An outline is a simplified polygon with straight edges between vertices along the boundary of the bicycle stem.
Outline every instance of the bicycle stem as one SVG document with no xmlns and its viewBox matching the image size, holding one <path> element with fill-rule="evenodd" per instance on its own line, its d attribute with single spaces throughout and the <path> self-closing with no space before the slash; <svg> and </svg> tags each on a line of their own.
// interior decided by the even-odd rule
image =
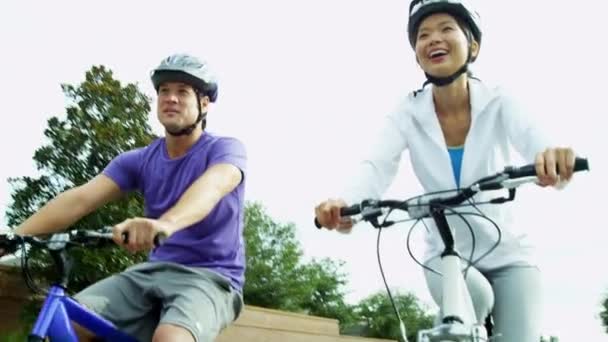
<svg viewBox="0 0 608 342">
<path fill-rule="evenodd" d="M 74 263 L 72 258 L 64 248 L 60 250 L 50 250 L 49 252 L 58 270 L 58 277 L 56 281 L 56 285 L 66 289 L 68 284 L 70 275 L 73 268 Z"/>
</svg>

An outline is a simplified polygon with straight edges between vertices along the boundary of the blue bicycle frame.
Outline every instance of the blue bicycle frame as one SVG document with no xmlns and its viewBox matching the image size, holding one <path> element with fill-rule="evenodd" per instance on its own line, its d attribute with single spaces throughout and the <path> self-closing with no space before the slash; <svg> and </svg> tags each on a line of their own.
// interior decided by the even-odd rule
<svg viewBox="0 0 608 342">
<path fill-rule="evenodd" d="M 29 342 L 42 342 L 48 338 L 51 342 L 79 342 L 71 322 L 76 323 L 89 331 L 99 338 L 110 341 L 123 342 L 138 342 L 138 340 L 118 330 L 114 324 L 82 305 L 65 293 L 73 264 L 71 257 L 67 254 L 67 248 L 88 241 L 103 245 L 103 241 L 112 242 L 112 232 L 85 231 L 85 230 L 75 234 L 66 233 L 55 234 L 49 239 L 44 241 L 28 236 L 18 238 L 10 237 L 4 241 L 15 250 L 17 245 L 25 243 L 48 250 L 57 268 L 58 279 L 50 289 L 34 326 L 28 337 Z M 156 235 L 154 244 L 158 245 L 163 240 L 163 235 Z M 22 259 L 24 271 L 28 277 L 27 264 L 27 258 Z M 27 287 L 33 288 L 29 281 Z M 28 251 L 24 250 L 23 258 Z M 124 236 L 125 242 L 128 237 Z M 72 244 L 68 244 L 71 240 Z"/>
<path fill-rule="evenodd" d="M 66 342 L 79 342 L 71 323 L 73 321 L 92 332 L 98 337 L 111 341 L 124 342 L 137 342 L 136 339 L 128 335 L 117 330 L 113 324 L 80 304 L 70 297 L 66 295 L 64 289 L 60 286 L 52 286 L 46 298 L 32 331 L 29 336 L 28 341 L 44 341 L 47 336 L 51 342 L 57 341 Z"/>
</svg>

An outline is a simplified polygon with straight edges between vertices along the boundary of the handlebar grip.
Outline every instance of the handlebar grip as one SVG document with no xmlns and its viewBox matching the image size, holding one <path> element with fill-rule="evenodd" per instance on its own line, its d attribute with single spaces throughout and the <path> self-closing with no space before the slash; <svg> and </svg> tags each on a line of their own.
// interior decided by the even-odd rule
<svg viewBox="0 0 608 342">
<path fill-rule="evenodd" d="M 38 239 L 32 236 L 22 236 L 11 234 L 12 235 L 0 234 L 0 249 L 4 249 L 4 254 L 10 254 L 15 253 L 18 249 L 21 243 L 25 242 L 34 246 L 46 246 L 46 242 Z"/>
<path fill-rule="evenodd" d="M 317 218 L 315 216 L 314 220 L 314 224 L 317 229 L 319 229 L 323 228 L 321 224 L 319 222 Z"/>
<path fill-rule="evenodd" d="M 361 213 L 361 205 L 359 204 L 355 204 L 357 205 L 354 205 L 346 207 L 342 207 L 340 211 L 340 215 L 344 217 L 350 216 L 357 215 Z"/>
<path fill-rule="evenodd" d="M 0 248 L 3 252 L 3 254 L 11 254 L 15 252 L 17 247 L 17 242 L 13 240 L 8 239 L 5 235 L 0 235 Z M 1 253 L 0 256 L 2 256 Z"/>
<path fill-rule="evenodd" d="M 154 238 L 153 242 L 155 247 L 159 247 L 166 239 L 167 238 L 166 234 L 162 233 L 157 233 Z M 126 244 L 128 244 L 129 238 L 128 232 L 124 232 L 122 233 L 123 241 Z"/>
<path fill-rule="evenodd" d="M 356 215 L 361 213 L 361 205 L 358 204 L 354 205 L 340 208 L 340 216 L 343 217 L 351 216 Z M 322 227 L 322 226 L 319 222 L 315 216 L 314 222 L 315 226 L 319 229 L 323 228 Z"/>
<path fill-rule="evenodd" d="M 585 158 L 576 157 L 575 159 L 574 172 L 583 171 L 589 171 L 589 164 L 587 159 Z"/>
<path fill-rule="evenodd" d="M 509 178 L 513 179 L 527 177 L 536 176 L 536 170 L 534 164 L 530 164 L 519 168 L 515 168 L 508 171 Z M 589 170 L 588 160 L 585 158 L 575 157 L 574 172 Z M 557 170 L 557 171 L 559 175 L 559 170 Z"/>
</svg>

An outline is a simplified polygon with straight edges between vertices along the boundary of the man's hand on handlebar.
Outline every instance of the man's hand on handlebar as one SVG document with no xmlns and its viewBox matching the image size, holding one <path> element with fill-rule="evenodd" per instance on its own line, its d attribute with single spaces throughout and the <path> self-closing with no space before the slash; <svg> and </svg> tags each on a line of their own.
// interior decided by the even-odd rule
<svg viewBox="0 0 608 342">
<path fill-rule="evenodd" d="M 125 248 L 131 252 L 135 252 L 149 250 L 155 247 L 155 244 L 159 243 L 158 239 L 163 239 L 170 235 L 174 230 L 170 223 L 164 221 L 146 218 L 130 218 L 118 224 L 113 227 L 113 241 L 117 244 Z M 125 241 L 125 234 L 127 237 L 127 241 Z"/>
<path fill-rule="evenodd" d="M 330 199 L 320 203 L 320 204 L 315 207 L 315 215 L 317 220 L 320 225 L 330 230 L 336 230 L 340 232 L 349 232 L 353 226 L 353 220 L 349 217 L 341 217 L 340 213 L 340 209 L 347 206 L 344 200 L 340 199 Z"/>
</svg>

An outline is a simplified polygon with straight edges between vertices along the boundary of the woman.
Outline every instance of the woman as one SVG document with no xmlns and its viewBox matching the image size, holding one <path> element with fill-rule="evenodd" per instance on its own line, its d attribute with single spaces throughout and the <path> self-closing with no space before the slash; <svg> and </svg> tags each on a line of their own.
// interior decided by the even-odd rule
<svg viewBox="0 0 608 342">
<path fill-rule="evenodd" d="M 528 162 L 535 163 L 540 186 L 556 186 L 572 178 L 575 155 L 571 148 L 553 148 L 510 98 L 500 90 L 490 88 L 468 74 L 468 66 L 476 60 L 480 50 L 482 34 L 477 13 L 465 4 L 454 0 L 415 0 L 411 2 L 408 28 L 409 38 L 419 65 L 424 72 L 430 85 L 407 96 L 395 112 L 388 115 L 385 125 L 372 151 L 362 164 L 358 178 L 340 199 L 330 199 L 319 204 L 315 209 L 316 218 L 321 225 L 329 229 L 347 232 L 354 226 L 350 219 L 339 217 L 340 208 L 370 198 L 379 199 L 395 177 L 402 152 L 407 150 L 416 176 L 427 192 L 446 190 L 469 184 L 483 177 L 500 171 L 506 166 L 514 163 L 509 152 L 510 145 Z M 502 232 L 502 241 L 494 251 L 480 261 L 467 274 L 467 285 L 473 298 L 477 319 L 481 324 L 491 312 L 495 323 L 495 335 L 500 333 L 502 342 L 536 342 L 540 340 L 540 275 L 534 259 L 534 246 L 529 242 L 525 227 L 512 223 L 507 206 L 478 205 L 478 209 L 498 223 Z M 477 241 L 472 261 L 493 247 L 497 238 L 495 228 L 484 219 L 470 218 Z M 429 226 L 426 237 L 425 265 L 438 270 L 442 241 L 434 226 Z M 449 223 L 454 229 L 457 249 L 461 256 L 468 258 L 472 248 L 472 237 L 461 220 L 449 218 Z M 439 275 L 425 270 L 428 288 L 437 304 L 441 304 L 441 280 Z M 483 202 L 483 194 L 474 199 Z"/>
</svg>

